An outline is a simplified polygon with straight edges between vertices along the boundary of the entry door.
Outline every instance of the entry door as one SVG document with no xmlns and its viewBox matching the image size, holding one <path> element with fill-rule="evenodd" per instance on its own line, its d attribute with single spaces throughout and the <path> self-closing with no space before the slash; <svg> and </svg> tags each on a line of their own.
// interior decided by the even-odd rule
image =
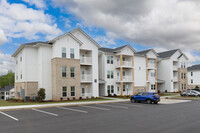
<svg viewBox="0 0 200 133">
<path fill-rule="evenodd" d="M 83 53 L 82 58 L 83 59 L 81 59 L 84 64 L 85 61 L 85 57 L 84 59 L 85 55 Z"/>
<path fill-rule="evenodd" d="M 86 88 L 82 87 L 82 96 L 85 96 L 85 89 Z"/>
<path fill-rule="evenodd" d="M 127 72 L 123 71 L 123 79 L 127 78 L 125 77 L 126 73 Z"/>
<path fill-rule="evenodd" d="M 85 72 L 86 71 L 82 70 L 82 74 L 81 74 L 83 81 L 85 78 Z"/>
</svg>

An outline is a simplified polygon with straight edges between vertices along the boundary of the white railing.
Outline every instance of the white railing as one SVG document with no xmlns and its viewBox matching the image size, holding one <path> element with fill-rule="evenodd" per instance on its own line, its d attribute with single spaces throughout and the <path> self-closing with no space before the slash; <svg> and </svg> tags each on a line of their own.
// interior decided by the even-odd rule
<svg viewBox="0 0 200 133">
<path fill-rule="evenodd" d="M 92 58 L 90 57 L 80 57 L 80 63 L 85 64 L 92 64 Z"/>
<path fill-rule="evenodd" d="M 92 75 L 88 75 L 84 74 L 85 75 L 81 75 L 81 81 L 92 81 Z"/>
<path fill-rule="evenodd" d="M 155 64 L 149 63 L 148 64 L 148 69 L 155 69 Z"/>
<path fill-rule="evenodd" d="M 122 79 L 122 81 L 133 81 L 133 80 L 132 76 L 123 76 Z M 121 81 L 120 76 L 118 76 L 117 79 L 119 81 Z"/>
<path fill-rule="evenodd" d="M 178 77 L 173 77 L 173 81 L 176 82 L 178 81 Z"/>
<path fill-rule="evenodd" d="M 82 93 L 81 96 L 83 97 L 87 97 L 91 98 L 92 97 L 92 93 Z"/>
<path fill-rule="evenodd" d="M 122 61 L 122 66 L 131 67 L 132 67 L 132 62 L 130 61 Z M 120 61 L 118 61 L 117 64 L 119 66 L 121 66 Z"/>
<path fill-rule="evenodd" d="M 178 70 L 178 66 L 173 66 L 173 70 Z"/>
</svg>

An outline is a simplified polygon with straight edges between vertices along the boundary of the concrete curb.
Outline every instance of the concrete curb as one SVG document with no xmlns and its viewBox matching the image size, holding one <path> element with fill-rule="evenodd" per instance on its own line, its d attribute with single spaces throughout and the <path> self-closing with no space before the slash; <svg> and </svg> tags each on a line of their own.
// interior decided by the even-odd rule
<svg viewBox="0 0 200 133">
<path fill-rule="evenodd" d="M 87 105 L 96 104 L 111 103 L 124 102 L 131 101 L 128 99 L 118 99 L 116 100 L 101 101 L 87 102 L 82 102 L 62 103 L 49 104 L 45 104 L 41 105 L 42 104 L 34 105 L 26 105 L 12 106 L 8 106 L 0 107 L 0 111 L 4 111 L 17 110 L 31 109 L 34 108 L 45 108 L 52 107 L 67 106 L 74 106 Z"/>
</svg>

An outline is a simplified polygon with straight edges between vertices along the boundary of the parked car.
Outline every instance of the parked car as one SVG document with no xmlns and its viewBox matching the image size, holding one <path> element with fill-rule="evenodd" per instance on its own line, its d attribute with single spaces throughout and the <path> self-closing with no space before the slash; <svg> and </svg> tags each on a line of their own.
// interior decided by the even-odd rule
<svg viewBox="0 0 200 133">
<path fill-rule="evenodd" d="M 160 97 L 157 93 L 149 92 L 141 92 L 136 95 L 131 96 L 130 100 L 133 104 L 135 102 L 139 102 L 143 101 L 149 103 L 147 104 L 151 104 L 153 102 L 155 104 L 156 104 L 160 101 Z"/>
<path fill-rule="evenodd" d="M 200 92 L 200 88 L 194 88 L 196 89 L 191 89 L 194 90 Z"/>
<path fill-rule="evenodd" d="M 184 91 L 179 94 L 182 96 L 194 96 L 195 97 L 200 96 L 200 92 L 195 90 L 186 90 L 188 91 Z"/>
</svg>

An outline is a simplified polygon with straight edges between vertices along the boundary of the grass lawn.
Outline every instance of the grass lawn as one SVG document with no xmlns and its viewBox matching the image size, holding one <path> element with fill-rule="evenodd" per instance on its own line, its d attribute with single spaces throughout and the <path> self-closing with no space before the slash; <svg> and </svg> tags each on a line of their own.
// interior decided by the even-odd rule
<svg viewBox="0 0 200 133">
<path fill-rule="evenodd" d="M 200 101 L 200 97 L 195 97 L 183 96 L 175 96 L 173 97 L 168 99 L 199 99 Z"/>
<path fill-rule="evenodd" d="M 69 101 L 59 101 L 55 102 L 57 101 L 47 102 L 18 102 L 8 101 L 0 100 L 0 107 L 3 106 L 11 106 L 26 105 L 30 105 L 43 104 L 47 104 L 60 103 L 64 103 L 79 102 L 87 102 L 94 101 L 98 101 L 113 100 L 111 99 L 85 99 L 81 100 Z"/>
</svg>

